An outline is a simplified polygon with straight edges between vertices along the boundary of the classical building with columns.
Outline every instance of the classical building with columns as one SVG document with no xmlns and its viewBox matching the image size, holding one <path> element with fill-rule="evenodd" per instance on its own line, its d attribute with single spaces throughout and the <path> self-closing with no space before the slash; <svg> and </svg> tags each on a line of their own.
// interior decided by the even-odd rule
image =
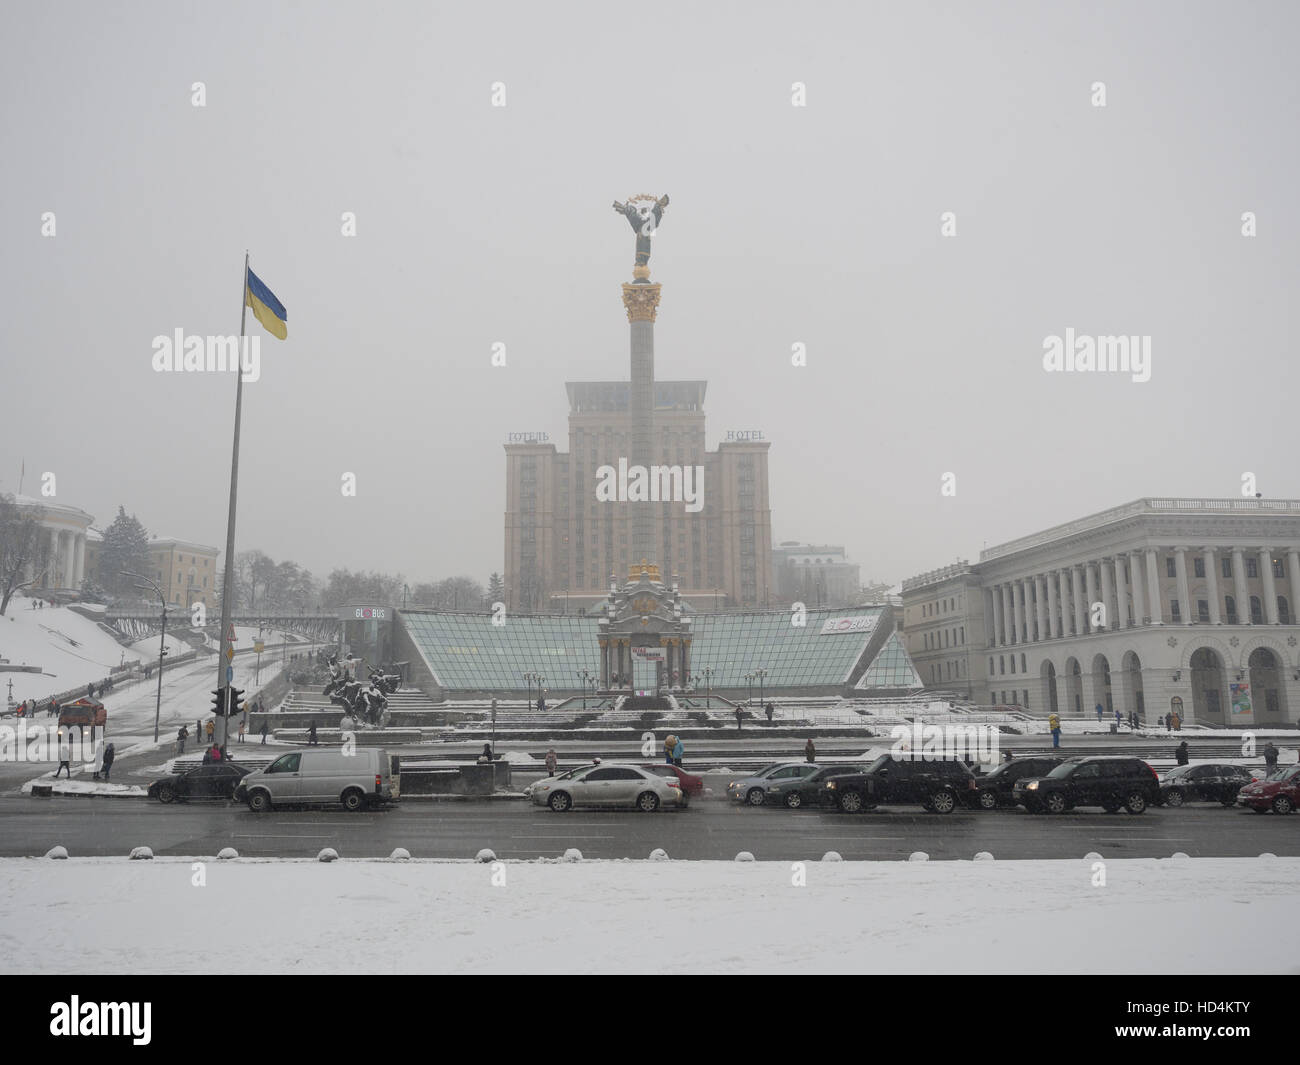
<svg viewBox="0 0 1300 1065">
<path fill-rule="evenodd" d="M 1175 710 L 1185 722 L 1232 727 L 1296 724 L 1300 717 L 1300 632 L 1295 613 L 1300 597 L 1300 500 L 1148 498 L 1139 500 L 982 551 L 978 564 L 962 564 L 912 578 L 903 584 L 906 643 L 924 682 L 935 689 L 961 687 L 979 702 L 1022 705 L 1032 711 L 1072 717 L 1137 712 L 1147 724 Z M 931 647 L 935 630 L 955 627 L 975 644 L 966 658 L 968 682 L 959 686 L 931 674 L 930 667 L 945 658 Z M 937 605 L 946 599 L 962 604 L 945 614 Z"/>
<path fill-rule="evenodd" d="M 85 567 L 87 534 L 94 517 L 76 507 L 54 503 L 48 499 L 15 494 L 14 502 L 26 516 L 33 518 L 39 526 L 39 555 L 25 566 L 23 581 L 39 577 L 31 591 L 78 591 L 86 574 Z"/>
</svg>

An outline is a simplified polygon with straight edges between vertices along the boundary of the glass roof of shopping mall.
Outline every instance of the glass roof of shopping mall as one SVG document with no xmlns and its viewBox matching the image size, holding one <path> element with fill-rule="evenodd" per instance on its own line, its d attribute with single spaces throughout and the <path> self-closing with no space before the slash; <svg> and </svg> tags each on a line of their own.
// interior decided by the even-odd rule
<svg viewBox="0 0 1300 1065">
<path fill-rule="evenodd" d="M 924 687 L 911 662 L 901 642 L 898 632 L 894 631 L 855 686 L 855 690 L 870 689 L 919 689 Z"/>
<path fill-rule="evenodd" d="M 599 676 L 598 624 L 595 616 L 521 615 L 509 617 L 504 625 L 494 626 L 490 615 L 405 611 L 399 615 L 443 689 L 472 691 L 523 690 L 529 685 L 525 673 L 543 673 L 547 690 L 580 691 L 582 670 Z M 702 679 L 706 667 L 714 670 L 708 684 L 715 689 L 739 689 L 747 686 L 746 675 L 759 668 L 766 670 L 762 685 L 767 689 L 845 685 L 866 649 L 882 612 L 880 606 L 807 611 L 806 625 L 794 626 L 790 612 L 699 614 L 692 616 L 691 672 Z M 902 645 L 892 636 L 866 674 L 876 678 L 870 687 L 920 687 Z"/>
</svg>

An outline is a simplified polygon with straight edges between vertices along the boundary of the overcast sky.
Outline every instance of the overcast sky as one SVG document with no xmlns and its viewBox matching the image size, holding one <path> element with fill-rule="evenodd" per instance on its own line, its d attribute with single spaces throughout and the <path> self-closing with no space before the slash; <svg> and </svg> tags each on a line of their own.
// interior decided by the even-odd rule
<svg viewBox="0 0 1300 1065">
<path fill-rule="evenodd" d="M 324 575 L 335 566 L 401 571 L 410 581 L 502 570 L 506 434 L 542 430 L 566 446 L 566 380 L 627 378 L 629 330 L 618 287 L 631 274 L 633 235 L 609 204 L 640 192 L 672 196 L 650 263 L 663 292 L 656 330 L 656 376 L 706 379 L 709 447 L 728 429 L 761 429 L 769 439 L 773 538 L 843 543 L 866 577 L 899 580 L 994 544 L 1145 495 L 1236 496 L 1247 470 L 1267 497 L 1298 496 L 1296 446 L 1298 6 L 1293 3 L 645 3 L 45 3 L 9 9 L 0 48 L 0 291 L 0 490 L 14 491 L 24 456 L 30 495 L 42 471 L 57 473 L 58 498 L 109 522 L 121 502 L 153 532 L 224 546 L 234 377 L 152 371 L 155 335 L 237 333 L 243 255 L 288 309 L 289 340 L 263 336 L 261 380 L 246 386 L 237 550 L 255 547 Z M 1151 336 L 1151 379 L 1043 371 L 1044 337 L 1075 332 Z M 1240 235 L 1244 211 L 1257 213 L 1258 236 Z M 342 212 L 356 212 L 357 236 L 340 235 Z M 957 236 L 939 235 L 944 211 L 956 212 Z M 343 472 L 357 474 L 357 498 L 340 494 Z M 56 213 L 57 237 L 40 235 L 44 211 Z M 794 342 L 807 344 L 807 367 L 790 365 Z M 807 107 L 791 106 L 792 83 L 805 82 Z M 495 341 L 507 344 L 507 367 L 490 365 Z M 942 473 L 956 473 L 956 497 L 940 495 Z M 491 107 L 493 82 L 505 83 L 506 107 Z M 1093 82 L 1105 82 L 1106 107 L 1093 107 Z M 202 81 L 207 106 L 192 107 L 192 83 Z"/>
</svg>

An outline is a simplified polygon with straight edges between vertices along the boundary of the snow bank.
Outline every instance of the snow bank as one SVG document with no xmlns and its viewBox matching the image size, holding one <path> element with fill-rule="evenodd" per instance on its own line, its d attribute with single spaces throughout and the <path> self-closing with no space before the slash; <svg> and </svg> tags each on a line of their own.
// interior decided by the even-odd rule
<svg viewBox="0 0 1300 1065">
<path fill-rule="evenodd" d="M 123 647 L 94 621 L 66 608 L 30 609 L 28 600 L 15 597 L 10 603 L 6 615 L 0 618 L 0 655 L 14 665 L 25 664 L 42 666 L 43 673 L 6 673 L 4 695 L 8 695 L 7 680 L 13 679 L 13 698 L 17 703 L 29 698 L 44 699 L 53 694 L 102 680 L 126 658 L 134 659 L 142 656 Z M 154 639 L 152 652 L 156 659 L 158 641 Z"/>
<path fill-rule="evenodd" d="M 190 923 L 200 902 L 210 926 L 239 928 L 240 936 L 205 940 L 205 966 L 211 971 L 246 971 L 252 965 L 314 973 L 372 970 L 379 956 L 385 972 L 526 972 L 552 963 L 559 948 L 596 971 L 678 971 L 770 974 L 773 956 L 803 972 L 951 972 L 953 958 L 978 958 L 982 970 L 1017 973 L 1045 957 L 1064 971 L 1095 975 L 1175 972 L 1280 973 L 1295 970 L 1294 940 L 1286 935 L 1260 936 L 1260 928 L 1290 928 L 1300 895 L 1300 859 L 1106 860 L 1104 887 L 1087 861 L 807 862 L 799 878 L 789 862 L 600 861 L 475 863 L 414 861 L 208 861 L 201 901 L 192 885 L 191 858 L 79 859 L 62 862 L 0 858 L 0 971 L 8 973 L 180 973 L 193 963 L 176 949 L 175 930 Z M 89 898 L 97 900 L 94 924 L 65 920 Z M 382 913 L 382 920 L 339 920 L 339 913 Z M 762 944 L 755 940 L 754 914 L 763 914 Z M 438 900 L 438 920 L 429 920 L 430 898 Z"/>
</svg>

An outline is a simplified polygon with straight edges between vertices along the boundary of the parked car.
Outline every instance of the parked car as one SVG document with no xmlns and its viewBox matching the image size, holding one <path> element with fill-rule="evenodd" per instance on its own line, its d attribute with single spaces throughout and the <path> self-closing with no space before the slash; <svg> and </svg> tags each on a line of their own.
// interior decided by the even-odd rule
<svg viewBox="0 0 1300 1065">
<path fill-rule="evenodd" d="M 765 791 L 765 804 L 770 805 L 780 804 L 792 810 L 807 805 L 819 806 L 828 805 L 834 801 L 832 795 L 827 792 L 827 783 L 833 779 L 861 772 L 861 763 L 853 764 L 831 764 L 816 766 L 811 774 L 770 780 Z"/>
<path fill-rule="evenodd" d="M 385 750 L 378 748 L 359 748 L 346 755 L 342 749 L 307 750 L 282 755 L 265 768 L 248 773 L 237 785 L 234 796 L 237 800 L 246 801 L 251 812 L 263 812 L 275 805 L 312 805 L 341 803 L 348 812 L 357 812 L 371 805 L 380 805 L 396 801 L 399 793 L 393 760 Z"/>
<path fill-rule="evenodd" d="M 785 781 L 805 778 L 821 768 L 815 763 L 803 762 L 779 762 L 764 767 L 752 775 L 729 782 L 727 790 L 729 798 L 734 801 L 756 806 L 764 805 L 766 789 L 775 781 Z"/>
<path fill-rule="evenodd" d="M 169 804 L 176 801 L 231 800 L 238 784 L 251 770 L 233 762 L 220 762 L 194 767 L 153 782 L 147 790 L 148 797 L 155 798 L 163 804 Z"/>
<path fill-rule="evenodd" d="M 1167 806 L 1178 807 L 1193 801 L 1216 801 L 1227 807 L 1234 806 L 1239 789 L 1255 779 L 1255 775 L 1242 766 L 1227 764 L 1199 764 L 1179 766 L 1167 772 L 1160 785 L 1162 803 Z"/>
<path fill-rule="evenodd" d="M 685 805 L 681 784 L 676 776 L 662 776 L 636 765 L 611 763 L 600 763 L 572 770 L 560 776 L 541 778 L 530 787 L 529 794 L 534 804 L 545 806 L 556 812 L 566 812 L 576 806 L 632 806 L 644 812 L 652 812 L 664 807 L 681 807 Z"/>
<path fill-rule="evenodd" d="M 852 775 L 828 782 L 826 788 L 828 796 L 841 812 L 854 813 L 884 804 L 919 804 L 929 812 L 950 813 L 959 805 L 973 806 L 976 801 L 976 779 L 972 771 L 964 762 L 953 759 L 899 758 L 890 753 L 876 758 L 870 765 Z"/>
<path fill-rule="evenodd" d="M 1236 796 L 1236 804 L 1248 807 L 1261 814 L 1270 810 L 1279 814 L 1290 814 L 1300 803 L 1300 764 L 1276 770 L 1265 779 L 1253 781 L 1241 787 Z"/>
<path fill-rule="evenodd" d="M 1013 793 L 1015 783 L 1021 779 L 1045 776 L 1063 761 L 1061 757 L 1033 756 L 1014 759 L 1001 764 L 986 775 L 976 777 L 976 801 L 981 808 L 987 810 L 1016 805 Z"/>
<path fill-rule="evenodd" d="M 1132 814 L 1142 814 L 1149 805 L 1160 803 L 1160 780 L 1154 769 L 1140 758 L 1122 756 L 1096 756 L 1067 759 L 1044 777 L 1020 779 L 1013 787 L 1013 798 L 1032 813 L 1061 813 L 1079 806 L 1099 806 L 1108 812 L 1116 812 L 1122 807 Z"/>
<path fill-rule="evenodd" d="M 682 790 L 682 797 L 681 806 L 687 806 L 690 798 L 703 798 L 707 791 L 703 777 L 685 772 L 681 767 L 664 763 L 645 764 L 642 768 L 654 774 L 665 778 L 674 777 L 678 780 Z"/>
</svg>

